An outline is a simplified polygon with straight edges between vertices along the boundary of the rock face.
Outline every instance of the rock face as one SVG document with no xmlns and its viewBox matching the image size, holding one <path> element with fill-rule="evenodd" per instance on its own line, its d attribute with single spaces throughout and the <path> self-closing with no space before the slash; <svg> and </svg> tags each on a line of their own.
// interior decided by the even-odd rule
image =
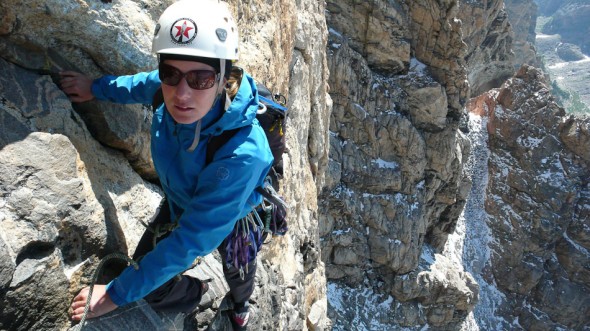
<svg viewBox="0 0 590 331">
<path fill-rule="evenodd" d="M 2 102 L 2 132 L 0 143 L 1 184 L 0 214 L 2 261 L 9 269 L 3 270 L 1 283 L 2 327 L 9 329 L 61 329 L 67 324 L 66 311 L 73 291 L 80 282 L 79 263 L 90 264 L 89 258 L 118 250 L 130 255 L 142 232 L 137 220 L 148 221 L 158 204 L 162 194 L 158 188 L 142 179 L 128 166 L 128 162 L 121 154 L 105 148 L 93 139 L 80 116 L 73 112 L 69 102 L 47 75 L 39 75 L 18 67 L 0 58 Z"/>
<path fill-rule="evenodd" d="M 471 91 L 471 96 L 476 96 L 492 88 L 499 87 L 507 78 L 511 77 L 514 71 L 514 55 L 512 51 L 514 34 L 509 21 L 509 17 L 504 8 L 504 0 L 489 0 L 485 1 L 458 1 L 459 9 L 456 17 L 461 20 L 461 29 L 463 33 L 463 39 L 466 45 L 465 57 Z"/>
<path fill-rule="evenodd" d="M 152 31 L 158 14 L 165 6 L 154 1 L 142 3 L 127 1 L 112 5 L 99 2 L 89 2 L 31 1 L 27 2 L 13 1 L 4 1 L 0 6 L 3 17 L 0 29 L 0 48 L 3 58 L 10 62 L 43 75 L 56 74 L 56 69 L 65 69 L 81 71 L 93 77 L 106 73 L 127 74 L 143 70 L 149 70 L 155 66 L 155 59 L 150 53 L 151 35 L 143 32 Z M 98 101 L 74 106 L 80 115 L 86 119 L 88 129 L 101 143 L 123 151 L 137 172 L 146 178 L 154 181 L 155 177 L 149 149 L 149 131 L 150 113 L 139 106 L 106 105 Z M 119 15 L 110 15 L 117 11 Z"/>
<path fill-rule="evenodd" d="M 525 65 L 517 74 L 499 89 L 482 95 L 477 102 L 472 103 L 472 111 L 487 113 L 489 141 L 489 179 L 485 207 L 492 236 L 489 273 L 485 279 L 487 287 L 495 283 L 504 296 L 498 310 L 506 322 L 502 328 L 513 328 L 517 319 L 519 327 L 528 330 L 582 329 L 590 323 L 590 270 L 588 263 L 590 257 L 589 232 L 590 226 L 589 181 L 590 119 L 567 115 L 555 102 L 548 89 L 542 71 Z"/>
<path fill-rule="evenodd" d="M 156 61 L 150 50 L 155 21 L 172 0 L 123 1 L 7 1 L 0 4 L 0 187 L 0 330 L 65 330 L 71 326 L 66 312 L 74 295 L 87 284 L 100 258 L 111 252 L 132 253 L 143 230 L 139 221 L 149 222 L 161 198 L 149 152 L 149 130 L 151 109 L 139 106 L 117 106 L 104 102 L 92 102 L 73 106 L 56 86 L 57 72 L 66 69 L 80 70 L 94 77 L 105 74 L 126 74 L 154 68 Z M 321 187 L 326 166 L 330 99 L 326 92 L 328 75 L 325 48 L 327 34 L 323 4 L 316 1 L 256 1 L 245 4 L 238 0 L 229 2 L 241 28 L 241 66 L 274 90 L 286 95 L 291 109 L 287 130 L 288 151 L 284 156 L 286 171 L 282 192 L 290 204 L 290 235 L 273 240 L 260 255 L 260 267 L 252 307 L 257 313 L 252 322 L 252 329 L 328 329 L 326 289 L 323 264 L 319 258 L 317 188 Z M 116 319 L 117 313 L 92 322 L 91 328 L 101 330 L 119 328 L 152 330 L 182 326 L 182 317 L 157 315 L 141 302 L 129 309 L 125 325 Z M 208 271 L 208 277 L 214 277 L 212 297 L 207 310 L 197 316 L 198 329 L 205 329 L 220 307 L 227 288 L 222 279 L 219 262 L 209 259 L 194 272 Z M 107 266 L 105 278 L 112 277 L 117 267 Z"/>
<path fill-rule="evenodd" d="M 521 63 L 534 62 L 534 4 L 529 1 L 512 1 L 505 12 L 503 1 L 430 2 L 426 1 L 357 3 L 353 1 L 327 1 L 327 20 L 330 32 L 327 50 L 330 69 L 330 92 L 334 103 L 330 127 L 330 159 L 325 187 L 320 197 L 322 254 L 329 282 L 330 314 L 336 330 L 346 330 L 349 321 L 354 320 L 360 329 L 420 329 L 424 325 L 441 330 L 495 328 L 499 323 L 503 329 L 553 329 L 558 326 L 575 329 L 585 324 L 585 320 L 555 322 L 553 314 L 535 322 L 521 307 L 531 304 L 529 311 L 568 311 L 573 305 L 559 301 L 548 302 L 551 291 L 546 287 L 531 296 L 533 284 L 540 278 L 559 279 L 550 267 L 547 273 L 508 269 L 496 260 L 484 263 L 501 248 L 498 237 L 506 234 L 494 229 L 490 230 L 493 245 L 491 253 L 486 246 L 461 246 L 462 255 L 482 247 L 481 260 L 456 261 L 438 253 L 447 242 L 447 234 L 453 233 L 470 188 L 469 180 L 463 170 L 470 150 L 467 139 L 459 129 L 463 97 L 480 93 L 501 85 Z M 498 291 L 500 297 L 509 296 L 513 301 L 503 302 L 499 315 L 490 317 L 489 306 L 473 311 L 482 289 L 495 288 L 494 282 L 502 283 Z M 520 208 L 539 209 L 522 201 L 506 198 L 495 209 L 502 211 Z M 529 245 L 540 240 L 530 234 L 520 237 L 510 237 L 511 245 Z M 548 102 L 550 95 L 545 89 L 529 112 L 536 113 Z M 537 260 L 511 256 L 510 249 L 504 249 L 501 258 L 518 260 L 525 268 Z M 585 190 L 583 167 L 575 162 L 579 173 L 572 174 L 580 192 Z M 525 126 L 529 117 L 519 115 L 506 122 L 506 128 Z M 585 140 L 586 123 L 572 130 L 576 140 Z M 527 81 L 527 95 L 535 98 L 536 77 Z M 531 165 L 521 172 L 530 171 L 532 178 L 546 172 Z M 553 213 L 568 218 L 571 210 L 565 207 Z M 483 190 L 487 188 L 488 173 L 474 171 L 470 174 L 486 178 Z M 520 57 L 514 58 L 511 49 L 515 45 L 522 47 Z M 586 306 L 584 289 L 574 303 Z M 473 89 L 459 88 L 456 82 L 467 80 Z M 495 203 L 481 195 L 481 208 Z M 553 223 L 555 219 L 538 216 L 539 223 Z M 511 14 L 519 27 L 518 33 L 512 32 Z M 482 107 L 479 111 L 494 107 L 476 98 Z M 466 269 L 477 271 L 478 285 Z M 487 304 L 495 304 L 495 298 L 480 297 Z M 577 254 L 583 265 L 585 251 Z M 386 22 L 374 18 L 382 16 L 390 18 Z M 473 215 L 467 214 L 463 218 L 467 223 Z M 453 16 L 462 18 L 458 26 Z M 381 48 L 394 46 L 388 53 Z M 490 163 L 490 171 L 499 171 Z M 504 280 L 494 279 L 503 274 Z M 583 281 L 571 281 L 578 285 Z"/>
<path fill-rule="evenodd" d="M 461 265 L 455 265 L 434 254 L 432 248 L 441 249 L 454 226 L 469 190 L 469 181 L 462 176 L 462 165 L 469 152 L 469 143 L 458 129 L 464 100 L 468 94 L 461 29 L 455 17 L 457 6 L 454 2 L 420 1 L 402 2 L 376 1 L 360 4 L 355 1 L 327 1 L 327 20 L 330 32 L 327 48 L 333 109 L 330 125 L 330 161 L 320 201 L 321 218 L 322 258 L 326 264 L 326 276 L 333 282 L 330 287 L 331 317 L 337 329 L 346 329 L 347 321 L 359 320 L 359 327 L 392 329 L 420 325 L 447 326 L 459 324 L 477 302 L 477 286 L 470 275 L 464 272 Z M 355 312 L 358 306 L 377 305 L 383 313 L 376 317 Z M 432 258 L 424 258 L 423 251 L 431 251 Z"/>
<path fill-rule="evenodd" d="M 540 67 L 541 63 L 538 59 L 535 44 L 535 30 L 537 22 L 537 12 L 538 8 L 533 0 L 504 0 L 504 6 L 514 33 L 512 47 L 514 54 L 514 65 L 517 70 L 521 65 L 526 64 Z"/>
</svg>

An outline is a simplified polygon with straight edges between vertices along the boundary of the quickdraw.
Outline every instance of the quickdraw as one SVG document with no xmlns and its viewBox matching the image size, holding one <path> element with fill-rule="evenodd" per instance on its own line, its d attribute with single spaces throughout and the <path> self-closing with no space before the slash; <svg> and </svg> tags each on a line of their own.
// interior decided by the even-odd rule
<svg viewBox="0 0 590 331">
<path fill-rule="evenodd" d="M 230 235 L 225 239 L 224 244 L 226 252 L 226 263 L 228 267 L 232 266 L 240 270 L 240 278 L 244 279 L 245 273 L 249 272 L 249 265 L 256 257 L 262 245 L 263 241 L 262 230 L 264 229 L 264 225 L 257 212 L 253 211 L 245 217 L 237 221 Z"/>
</svg>

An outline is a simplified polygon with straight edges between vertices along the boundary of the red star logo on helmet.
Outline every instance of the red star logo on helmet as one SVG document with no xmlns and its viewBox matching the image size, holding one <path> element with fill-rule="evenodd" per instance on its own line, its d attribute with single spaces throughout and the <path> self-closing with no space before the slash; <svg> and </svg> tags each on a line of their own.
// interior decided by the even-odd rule
<svg viewBox="0 0 590 331">
<path fill-rule="evenodd" d="M 171 37 L 175 43 L 182 44 L 188 44 L 196 37 L 197 29 L 195 22 L 190 19 L 186 18 L 181 18 L 176 21 L 172 26 L 170 33 Z"/>
<path fill-rule="evenodd" d="M 176 30 L 177 28 L 177 33 L 175 37 L 178 37 L 182 35 L 186 37 L 187 38 L 189 38 L 189 31 L 195 28 L 189 27 L 188 28 L 187 23 L 185 20 L 182 25 L 183 26 L 175 26 Z"/>
</svg>

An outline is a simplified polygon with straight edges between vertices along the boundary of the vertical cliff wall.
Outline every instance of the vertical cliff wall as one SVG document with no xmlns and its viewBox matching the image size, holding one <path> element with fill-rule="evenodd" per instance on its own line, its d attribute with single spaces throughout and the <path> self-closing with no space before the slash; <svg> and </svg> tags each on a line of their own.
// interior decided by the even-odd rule
<svg viewBox="0 0 590 331">
<path fill-rule="evenodd" d="M 464 324 L 464 329 L 557 330 L 575 330 L 587 328 L 588 322 L 589 292 L 587 232 L 589 222 L 587 198 L 588 182 L 588 117 L 567 115 L 557 104 L 548 87 L 545 73 L 532 67 L 526 66 L 499 88 L 472 99 L 467 107 L 470 112 L 470 135 L 474 144 L 472 157 L 480 164 L 478 171 L 466 169 L 478 176 L 459 224 L 460 230 L 452 236 L 462 236 L 461 258 L 467 270 L 474 275 L 480 287 L 480 302 L 473 312 L 474 320 Z M 532 1 L 504 1 L 515 32 L 514 47 L 517 67 L 528 62 L 527 57 L 518 56 L 528 42 L 534 23 L 527 19 L 535 6 Z"/>
<path fill-rule="evenodd" d="M 481 150 L 479 160 L 486 163 L 485 181 L 480 180 L 479 192 L 472 191 L 469 200 L 480 195 L 485 189 L 485 199 L 477 198 L 479 210 L 466 208 L 464 215 L 474 216 L 472 222 L 466 217 L 463 259 L 467 269 L 474 274 L 480 287 L 480 303 L 473 312 L 476 320 L 471 326 L 481 329 L 550 330 L 561 329 L 576 330 L 588 327 L 589 296 L 587 231 L 589 223 L 587 198 L 588 184 L 588 116 L 567 115 L 557 104 L 546 79 L 547 75 L 539 69 L 525 66 L 498 89 L 487 92 L 469 102 L 467 109 L 481 122 L 474 126 L 486 133 L 476 150 Z M 526 46 L 534 37 L 535 18 L 532 14 L 536 6 L 532 1 L 506 1 L 505 6 L 514 32 L 514 47 L 516 68 L 525 63 L 539 64 L 526 55 L 536 48 Z"/>
<path fill-rule="evenodd" d="M 487 117 L 487 130 L 489 137 L 489 180 L 486 191 L 485 210 L 488 216 L 487 223 L 492 239 L 489 243 L 490 255 L 480 285 L 494 286 L 503 294 L 494 302 L 497 306 L 494 316 L 482 316 L 482 324 L 489 326 L 500 324 L 504 328 L 549 330 L 562 329 L 579 330 L 588 325 L 590 308 L 588 226 L 589 219 L 588 189 L 589 168 L 588 160 L 590 123 L 588 118 L 578 118 L 566 114 L 555 102 L 544 80 L 544 75 L 540 70 L 526 66 L 499 89 L 487 93 L 475 99 L 469 109 Z"/>
<path fill-rule="evenodd" d="M 537 55 L 537 49 L 535 45 L 535 39 L 536 35 L 535 31 L 537 20 L 537 15 L 538 7 L 532 0 L 504 0 L 506 11 L 514 33 L 513 41 L 514 63 L 516 70 L 522 65 L 526 64 L 540 67 L 541 64 Z"/>
<path fill-rule="evenodd" d="M 461 20 L 464 40 L 467 48 L 466 57 L 467 68 L 472 97 L 476 96 L 492 88 L 497 87 L 514 73 L 513 63 L 514 57 L 512 51 L 514 34 L 508 18 L 508 14 L 504 9 L 504 0 L 486 0 L 482 1 L 459 1 L 461 9 L 456 16 Z"/>
<path fill-rule="evenodd" d="M 497 119 L 485 117 L 487 107 L 495 108 L 478 98 L 468 103 L 472 113 L 468 119 L 463 112 L 465 101 L 500 86 L 502 92 L 490 92 L 494 99 L 497 93 L 519 95 L 519 104 L 505 103 L 505 109 L 519 110 L 502 124 L 515 135 L 522 130 L 521 140 L 537 141 L 529 131 L 531 116 L 535 116 L 536 131 L 562 136 L 555 127 L 561 120 L 572 136 L 566 140 L 585 142 L 586 122 L 566 117 L 552 101 L 539 73 L 529 67 L 502 86 L 523 63 L 535 63 L 534 40 L 535 7 L 533 1 L 376 1 L 361 3 L 354 1 L 327 1 L 327 20 L 330 31 L 327 49 L 330 68 L 330 93 L 334 102 L 330 128 L 330 160 L 325 187 L 320 197 L 322 249 L 329 285 L 330 315 L 337 330 L 346 330 L 352 320 L 363 329 L 419 329 L 425 326 L 443 330 L 534 329 L 578 329 L 588 322 L 570 311 L 574 305 L 587 310 L 587 287 L 585 266 L 568 272 L 574 264 L 586 265 L 587 251 L 581 244 L 585 239 L 569 241 L 552 230 L 573 227 L 580 230 L 587 222 L 585 203 L 566 198 L 550 212 L 541 211 L 545 200 L 554 201 L 546 190 L 525 202 L 514 197 L 494 198 L 503 185 L 515 186 L 515 182 L 526 181 L 530 187 L 543 187 L 544 178 L 553 176 L 541 165 L 529 164 L 515 176 L 505 179 L 506 173 L 523 166 L 522 162 L 498 165 L 493 160 L 503 159 L 504 151 L 497 148 L 497 135 L 486 131 Z M 578 148 L 560 159 L 574 159 L 575 170 L 551 185 L 584 199 L 587 184 L 583 150 Z M 498 230 L 498 224 L 511 223 L 523 228 L 545 228 L 553 234 L 545 238 L 535 229 L 520 235 Z M 553 296 L 563 288 L 563 297 L 577 292 L 570 303 Z M 551 253 L 561 257 L 552 260 L 570 261 L 562 266 L 550 262 Z M 537 210 L 540 214 L 525 216 L 523 210 Z M 546 242 L 541 249 L 533 248 L 540 240 Z M 501 144 L 516 140 L 516 135 Z"/>
<path fill-rule="evenodd" d="M 458 7 L 455 1 L 373 1 L 360 3 L 356 1 L 327 1 L 327 20 L 330 31 L 327 49 L 330 72 L 330 94 L 333 100 L 333 110 L 330 123 L 330 159 L 325 185 L 320 197 L 322 250 L 323 259 L 326 263 L 326 275 L 331 281 L 329 289 L 332 307 L 330 316 L 338 329 L 346 330 L 348 321 L 355 320 L 360 328 L 373 329 L 424 325 L 447 326 L 459 324 L 477 302 L 477 286 L 470 275 L 464 272 L 461 265 L 454 265 L 439 254 L 435 260 L 434 252 L 440 250 L 453 230 L 469 189 L 469 182 L 462 174 L 462 167 L 469 152 L 469 143 L 458 128 L 463 114 L 463 104 L 469 92 L 464 58 L 466 49 L 462 39 L 460 23 L 456 18 Z"/>
</svg>

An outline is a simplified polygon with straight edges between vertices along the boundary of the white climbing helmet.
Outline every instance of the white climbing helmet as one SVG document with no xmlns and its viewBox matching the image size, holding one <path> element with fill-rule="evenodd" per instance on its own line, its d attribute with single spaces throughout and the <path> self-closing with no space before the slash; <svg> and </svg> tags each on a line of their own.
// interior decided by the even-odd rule
<svg viewBox="0 0 590 331">
<path fill-rule="evenodd" d="M 168 54 L 192 56 L 232 60 L 238 60 L 238 31 L 237 26 L 226 3 L 219 0 L 181 0 L 169 6 L 161 15 L 155 29 L 152 47 L 152 51 L 158 54 Z"/>
</svg>

